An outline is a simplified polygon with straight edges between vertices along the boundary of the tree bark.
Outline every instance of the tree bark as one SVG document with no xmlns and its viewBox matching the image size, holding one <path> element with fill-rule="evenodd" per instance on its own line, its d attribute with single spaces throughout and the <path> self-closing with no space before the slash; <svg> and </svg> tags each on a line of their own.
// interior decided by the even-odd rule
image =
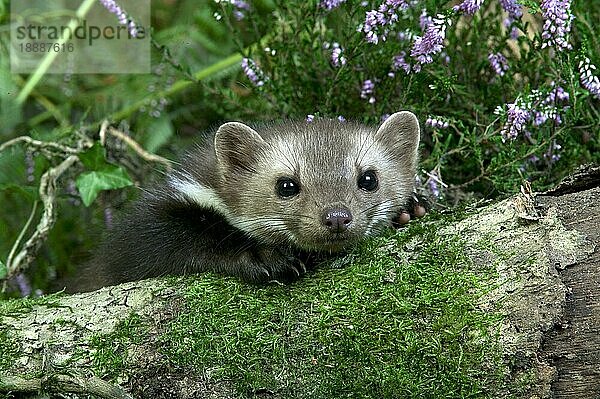
<svg viewBox="0 0 600 399">
<path fill-rule="evenodd" d="M 523 396 L 545 398 L 599 398 L 600 392 L 600 167 L 589 167 L 580 171 L 580 175 L 549 192 L 535 196 L 528 192 L 473 211 L 472 215 L 458 223 L 440 228 L 446 234 L 458 234 L 468 242 L 475 242 L 482 236 L 490 236 L 496 248 L 507 249 L 503 254 L 473 246 L 468 247 L 469 255 L 476 264 L 496 266 L 498 286 L 482 299 L 480 306 L 484 309 L 501 309 L 507 316 L 502 323 L 500 340 L 504 356 L 510 363 L 514 381 L 527 377 L 528 385 Z M 134 397 L 118 384 L 101 380 L 92 373 L 93 359 L 90 338 L 97 334 L 110 334 L 134 312 L 153 321 L 150 327 L 158 335 L 163 322 L 170 319 L 180 306 L 184 286 L 176 281 L 149 280 L 104 288 L 94 292 L 49 298 L 28 308 L 21 304 L 8 302 L 0 308 L 0 332 L 11 338 L 0 345 L 2 352 L 11 354 L 13 361 L 6 365 L 0 358 L 0 392 L 18 392 L 35 394 L 39 391 L 94 395 L 103 398 L 129 398 Z M 185 381 L 170 384 L 170 397 L 194 397 L 186 394 Z M 209 397 L 232 397 L 229 387 L 212 387 Z M 141 353 L 130 355 L 140 366 L 153 361 Z M 151 383 L 155 376 L 148 376 L 146 380 L 137 382 L 138 386 Z"/>
</svg>

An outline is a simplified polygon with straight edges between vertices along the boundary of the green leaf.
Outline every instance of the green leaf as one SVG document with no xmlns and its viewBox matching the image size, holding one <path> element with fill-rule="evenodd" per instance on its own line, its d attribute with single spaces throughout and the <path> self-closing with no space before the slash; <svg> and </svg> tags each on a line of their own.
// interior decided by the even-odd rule
<svg viewBox="0 0 600 399">
<path fill-rule="evenodd" d="M 119 167 L 115 166 L 109 166 L 101 170 L 83 173 L 76 179 L 76 184 L 83 202 L 85 206 L 89 206 L 96 198 L 100 191 L 122 188 L 133 184 L 126 171 Z"/>
<path fill-rule="evenodd" d="M 174 128 L 170 119 L 166 116 L 164 116 L 153 120 L 146 128 L 147 133 L 144 142 L 144 148 L 150 152 L 155 152 L 162 146 L 168 142 L 174 133 Z"/>
<path fill-rule="evenodd" d="M 91 148 L 84 152 L 78 155 L 80 160 L 87 169 L 94 170 L 98 170 L 103 169 L 109 165 L 106 160 L 105 155 L 105 150 L 99 142 L 95 142 Z"/>
<path fill-rule="evenodd" d="M 4 263 L 1 260 L 0 263 L 0 280 L 5 279 L 8 274 L 8 270 Z"/>
</svg>

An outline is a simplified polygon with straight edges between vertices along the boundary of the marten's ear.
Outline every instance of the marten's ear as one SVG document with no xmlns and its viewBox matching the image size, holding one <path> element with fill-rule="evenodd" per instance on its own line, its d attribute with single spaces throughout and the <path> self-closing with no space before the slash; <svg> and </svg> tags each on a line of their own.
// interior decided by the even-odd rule
<svg viewBox="0 0 600 399">
<path fill-rule="evenodd" d="M 402 111 L 393 114 L 384 121 L 378 129 L 375 135 L 375 139 L 383 144 L 385 148 L 389 148 L 394 156 L 405 166 L 410 170 L 416 171 L 418 156 L 418 148 L 420 140 L 420 129 L 417 117 L 412 113 L 408 111 Z"/>
<path fill-rule="evenodd" d="M 220 126 L 215 136 L 215 152 L 219 165 L 226 171 L 232 171 L 236 169 L 241 169 L 252 172 L 254 168 L 257 153 L 265 144 L 263 138 L 252 128 L 242 123 L 236 122 L 229 122 Z"/>
</svg>

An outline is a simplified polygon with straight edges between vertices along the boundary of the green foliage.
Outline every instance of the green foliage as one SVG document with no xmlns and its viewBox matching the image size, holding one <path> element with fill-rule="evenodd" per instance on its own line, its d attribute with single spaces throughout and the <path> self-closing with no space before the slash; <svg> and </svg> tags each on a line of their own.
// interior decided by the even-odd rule
<svg viewBox="0 0 600 399">
<path fill-rule="evenodd" d="M 84 205 L 89 206 L 96 198 L 99 192 L 106 190 L 116 189 L 126 187 L 133 184 L 126 172 L 121 167 L 115 166 L 107 166 L 101 170 L 83 173 L 77 178 L 76 183 L 77 188 L 79 191 Z"/>
<path fill-rule="evenodd" d="M 265 83 L 255 89 L 267 99 L 274 114 L 304 118 L 308 113 L 334 117 L 341 115 L 378 123 L 381 116 L 402 109 L 412 110 L 424 121 L 429 118 L 448 122 L 448 128 L 424 125 L 425 138 L 423 168 L 433 172 L 438 182 L 446 175 L 447 183 L 464 184 L 475 191 L 506 193 L 515 192 L 523 178 L 532 180 L 535 188 L 540 189 L 557 182 L 577 164 L 600 160 L 600 136 L 596 128 L 597 116 L 593 104 L 599 101 L 579 85 L 578 56 L 576 51 L 557 51 L 550 47 L 542 48 L 541 24 L 528 14 L 508 28 L 503 25 L 505 16 L 497 1 L 487 3 L 472 17 L 451 13 L 448 2 L 429 1 L 401 12 L 399 21 L 390 27 L 387 42 L 380 39 L 378 44 L 369 43 L 361 28 L 366 24 L 365 12 L 377 8 L 381 2 L 371 2 L 364 8 L 349 0 L 330 12 L 313 2 L 287 1 L 278 3 L 272 20 L 258 20 L 249 15 L 253 24 L 270 32 L 267 51 L 259 48 L 247 55 L 253 59 Z M 410 54 L 416 43 L 409 35 L 423 35 L 418 20 L 424 7 L 429 15 L 444 14 L 455 23 L 447 27 L 442 54 L 433 54 L 432 63 L 420 65 Z M 531 103 L 530 115 L 556 108 L 562 123 L 530 121 L 516 139 L 505 139 L 504 129 L 511 125 L 508 105 L 520 100 Z M 598 37 L 598 28 L 589 25 L 600 13 L 573 1 L 573 12 L 582 27 L 575 28 L 571 40 L 576 49 L 584 43 L 578 39 L 578 34 L 589 31 L 589 37 Z M 506 56 L 508 70 L 501 76 L 495 72 L 487 57 L 493 52 Z M 569 97 L 566 103 L 556 100 L 549 105 L 543 100 L 561 85 Z M 409 73 L 393 66 L 394 58 L 402 54 L 413 70 Z M 336 42 L 346 60 L 344 65 L 334 63 L 332 50 Z M 537 2 L 528 2 L 529 13 L 540 14 L 542 10 Z M 596 47 L 585 54 L 597 63 L 600 59 Z M 363 89 L 366 81 L 373 82 L 372 92 L 366 93 Z M 510 36 L 513 28 L 519 33 L 517 39 Z M 414 72 L 414 66 L 420 66 L 420 72 Z"/>
<path fill-rule="evenodd" d="M 122 188 L 132 185 L 133 183 L 125 170 L 121 167 L 109 164 L 106 160 L 105 149 L 99 143 L 95 143 L 89 150 L 79 155 L 80 162 L 88 169 L 92 169 L 92 171 L 80 174 L 76 181 L 76 186 L 79 192 L 84 205 L 89 206 L 97 197 L 101 191 Z"/>
<path fill-rule="evenodd" d="M 298 398 L 365 397 L 492 397 L 501 384 L 503 367 L 495 333 L 500 315 L 477 310 L 477 299 L 490 288 L 487 272 L 473 269 L 459 237 L 438 235 L 433 227 L 418 227 L 367 243 L 348 257 L 343 268 L 332 265 L 290 286 L 255 287 L 234 280 L 206 276 L 188 281 L 187 308 L 168 328 L 159 345 L 175 365 L 186 365 L 200 375 L 210 372 L 212 381 L 227 380 L 233 382 L 240 397 L 250 397 L 259 390 L 273 391 L 277 396 Z M 400 249 L 410 244 L 417 247 L 419 255 L 409 260 Z"/>
<path fill-rule="evenodd" d="M 19 354 L 19 345 L 11 337 L 8 331 L 4 328 L 0 328 L 0 372 L 3 372 L 13 367 L 16 359 Z"/>
</svg>

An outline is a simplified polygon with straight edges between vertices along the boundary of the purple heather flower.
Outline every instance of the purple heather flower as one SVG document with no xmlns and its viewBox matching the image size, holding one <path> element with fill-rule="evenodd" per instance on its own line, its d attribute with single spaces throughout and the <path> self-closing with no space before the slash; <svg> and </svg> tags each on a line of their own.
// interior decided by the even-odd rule
<svg viewBox="0 0 600 399">
<path fill-rule="evenodd" d="M 406 62 L 405 58 L 406 54 L 403 50 L 400 54 L 393 57 L 392 68 L 392 70 L 396 71 L 401 69 L 405 71 L 406 74 L 409 74 L 411 71 L 411 67 L 410 63 Z"/>
<path fill-rule="evenodd" d="M 343 50 L 338 43 L 333 43 L 332 47 L 333 47 L 331 58 L 333 65 L 337 67 L 345 65 L 347 60 L 346 59 L 342 54 Z"/>
<path fill-rule="evenodd" d="M 504 140 L 508 137 L 513 138 L 521 131 L 525 137 L 530 137 L 530 133 L 524 130 L 524 125 L 531 122 L 532 126 L 537 127 L 542 125 L 549 121 L 557 125 L 562 124 L 562 119 L 561 115 L 568 107 L 569 93 L 559 86 L 552 82 L 551 89 L 545 97 L 539 90 L 533 90 L 531 94 L 527 96 L 527 101 L 518 100 L 513 104 L 508 104 L 507 121 L 502 132 Z"/>
<path fill-rule="evenodd" d="M 234 17 L 237 21 L 241 21 L 245 16 L 245 14 L 241 11 L 236 9 L 236 10 L 233 11 L 233 15 Z"/>
<path fill-rule="evenodd" d="M 376 101 L 375 97 L 373 96 L 375 84 L 372 80 L 369 79 L 364 81 L 362 87 L 360 97 L 364 99 L 368 99 L 368 102 L 372 104 Z"/>
<path fill-rule="evenodd" d="M 516 40 L 517 40 L 520 35 L 519 30 L 516 26 L 513 26 L 514 19 L 511 17 L 509 17 L 504 19 L 503 24 L 505 27 L 510 29 L 510 33 L 509 35 L 511 39 Z"/>
<path fill-rule="evenodd" d="M 507 104 L 507 120 L 501 131 L 503 141 L 510 139 L 515 139 L 519 133 L 525 133 L 525 127 L 531 117 L 531 113 L 522 102 L 517 100 L 513 103 Z"/>
<path fill-rule="evenodd" d="M 413 39 L 414 35 L 412 31 L 409 30 L 411 29 L 407 29 L 403 31 L 397 33 L 397 39 L 400 41 L 409 41 Z"/>
<path fill-rule="evenodd" d="M 532 124 L 535 126 L 539 126 L 545 123 L 548 119 L 547 114 L 544 112 L 538 111 L 534 111 L 534 115 Z"/>
<path fill-rule="evenodd" d="M 255 86 L 259 87 L 263 86 L 265 82 L 268 78 L 264 74 L 260 68 L 256 65 L 254 61 L 248 58 L 243 58 L 241 64 L 242 69 L 249 79 Z"/>
<path fill-rule="evenodd" d="M 508 13 L 510 18 L 513 19 L 519 19 L 523 16 L 522 7 L 516 0 L 499 0 L 501 7 Z"/>
<path fill-rule="evenodd" d="M 327 9 L 329 11 L 336 8 L 341 5 L 341 4 L 346 2 L 346 0 L 324 0 L 320 2 L 320 7 Z"/>
<path fill-rule="evenodd" d="M 448 128 L 449 124 L 448 122 L 439 118 L 432 117 L 428 117 L 426 120 L 425 124 L 433 128 L 444 129 Z"/>
<path fill-rule="evenodd" d="M 247 1 L 241 0 L 215 0 L 216 3 L 228 3 L 232 5 L 234 9 L 233 9 L 232 13 L 235 19 L 239 21 L 245 17 L 245 11 L 249 11 L 251 7 Z M 221 15 L 215 12 L 215 18 L 220 21 Z"/>
<path fill-rule="evenodd" d="M 110 206 L 106 206 L 104 210 L 104 217 L 105 225 L 107 229 L 111 229 L 113 226 L 113 211 L 111 207 Z"/>
<path fill-rule="evenodd" d="M 496 74 L 500 76 L 504 76 L 505 72 L 508 71 L 509 67 L 507 60 L 502 53 L 489 53 L 488 59 L 490 63 Z"/>
<path fill-rule="evenodd" d="M 237 8 L 241 10 L 244 10 L 249 11 L 250 9 L 251 8 L 249 3 L 243 0 L 230 0 L 231 4 L 235 6 Z"/>
<path fill-rule="evenodd" d="M 512 27 L 511 29 L 510 38 L 514 40 L 518 39 L 520 35 L 519 30 L 517 27 Z"/>
<path fill-rule="evenodd" d="M 421 28 L 422 31 L 425 31 L 427 27 L 432 21 L 432 17 L 427 14 L 427 10 L 424 8 L 419 18 L 419 24 Z"/>
<path fill-rule="evenodd" d="M 18 287 L 22 297 L 26 297 L 30 296 L 32 292 L 32 288 L 30 283 L 26 276 L 22 273 L 20 273 L 15 277 L 15 281 Z"/>
<path fill-rule="evenodd" d="M 586 57 L 585 59 L 580 61 L 579 66 L 580 79 L 582 86 L 592 94 L 595 98 L 600 100 L 600 79 L 595 74 L 594 76 L 592 70 L 596 70 L 596 66 L 590 63 L 590 59 Z"/>
<path fill-rule="evenodd" d="M 315 115 L 311 114 L 308 114 L 306 118 L 306 122 L 308 122 L 309 123 L 314 121 Z"/>
<path fill-rule="evenodd" d="M 562 123 L 562 120 L 558 112 L 556 107 L 550 107 L 546 106 L 540 110 L 533 110 L 533 116 L 532 125 L 537 127 L 545 123 L 549 120 L 554 121 L 554 125 L 558 125 Z"/>
<path fill-rule="evenodd" d="M 447 188 L 447 184 L 442 181 L 439 170 L 439 166 L 429 172 L 425 172 L 427 179 L 424 184 L 432 194 L 435 198 L 439 198 L 441 195 L 441 191 L 440 187 Z"/>
<path fill-rule="evenodd" d="M 427 27 L 425 34 L 414 41 L 411 56 L 416 59 L 420 64 L 424 64 L 433 62 L 432 54 L 440 53 L 443 49 L 443 42 L 445 38 L 446 30 L 446 24 L 451 25 L 451 20 L 442 15 L 438 14 Z M 419 72 L 416 69 L 415 72 Z"/>
<path fill-rule="evenodd" d="M 379 36 L 376 31 L 378 23 L 377 12 L 378 11 L 372 10 L 366 12 L 365 22 L 362 27 L 362 31 L 366 34 L 366 39 L 368 43 L 378 44 L 379 40 Z M 385 36 L 383 36 L 383 40 L 385 40 Z"/>
<path fill-rule="evenodd" d="M 543 104 L 555 105 L 557 103 L 565 103 L 569 101 L 570 97 L 568 92 L 564 90 L 561 86 L 557 86 L 554 81 L 550 85 L 555 88 L 551 91 L 545 99 L 544 98 Z"/>
<path fill-rule="evenodd" d="M 127 13 L 117 4 L 115 0 L 100 0 L 100 3 L 111 13 L 116 15 L 120 24 L 128 26 L 129 32 L 132 37 L 137 37 L 137 28 L 135 22 L 129 18 Z"/>
<path fill-rule="evenodd" d="M 70 179 L 67 184 L 65 188 L 65 190 L 68 195 L 68 201 L 71 205 L 75 206 L 79 206 L 82 202 L 78 199 L 81 198 L 81 197 L 77 189 L 76 184 L 74 180 Z"/>
<path fill-rule="evenodd" d="M 399 20 L 398 11 L 407 9 L 411 4 L 406 0 L 386 0 L 382 3 L 381 3 L 377 10 L 371 10 L 366 12 L 365 19 L 359 30 L 365 33 L 367 42 L 375 44 L 378 44 L 379 40 L 385 41 L 390 30 L 390 26 Z"/>
<path fill-rule="evenodd" d="M 544 159 L 549 163 L 547 164 L 552 164 L 558 161 L 561 157 L 558 151 L 561 150 L 562 146 L 557 143 L 554 139 L 551 145 L 550 145 L 548 149 L 543 155 Z"/>
<path fill-rule="evenodd" d="M 460 4 L 453 7 L 453 11 L 460 12 L 466 15 L 472 15 L 480 9 L 482 5 L 485 0 L 463 0 Z"/>
<path fill-rule="evenodd" d="M 542 36 L 543 41 L 542 48 L 552 46 L 561 51 L 565 49 L 572 49 L 572 47 L 568 42 L 568 36 L 571 30 L 571 23 L 574 18 L 570 11 L 571 5 L 571 0 L 542 0 L 540 5 L 544 22 Z"/>
<path fill-rule="evenodd" d="M 435 198 L 439 198 L 440 194 L 439 186 L 438 185 L 436 179 L 431 178 L 427 180 L 427 186 L 432 194 Z"/>
</svg>

